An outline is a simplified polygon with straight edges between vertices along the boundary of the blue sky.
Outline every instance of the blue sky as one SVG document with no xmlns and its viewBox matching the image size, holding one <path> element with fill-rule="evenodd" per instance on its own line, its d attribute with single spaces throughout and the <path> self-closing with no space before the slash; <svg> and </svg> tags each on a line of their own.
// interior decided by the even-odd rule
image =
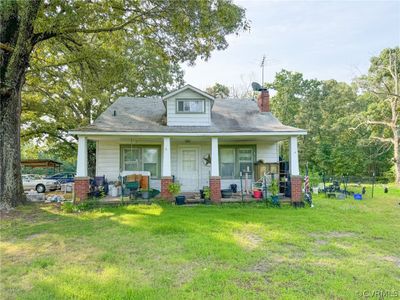
<svg viewBox="0 0 400 300">
<path fill-rule="evenodd" d="M 367 71 L 370 57 L 378 54 L 382 49 L 400 45 L 400 1 L 261 1 L 243 1 L 233 1 L 247 10 L 247 17 L 251 22 L 251 28 L 249 32 L 244 32 L 237 36 L 228 36 L 230 46 L 224 51 L 215 51 L 207 62 L 198 60 L 194 67 L 184 66 L 186 82 L 203 89 L 217 82 L 222 83 L 230 87 L 234 85 L 238 87 L 251 81 L 261 81 L 261 70 L 259 66 L 263 53 L 268 57 L 265 69 L 265 77 L 268 82 L 272 81 L 276 72 L 286 69 L 303 73 L 306 78 L 329 79 L 350 82 L 355 77 Z"/>
</svg>

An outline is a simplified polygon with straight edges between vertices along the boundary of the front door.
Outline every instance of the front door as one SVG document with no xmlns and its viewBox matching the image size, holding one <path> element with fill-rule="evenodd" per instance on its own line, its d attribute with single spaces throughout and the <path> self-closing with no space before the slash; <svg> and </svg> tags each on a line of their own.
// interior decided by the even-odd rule
<svg viewBox="0 0 400 300">
<path fill-rule="evenodd" d="M 199 151 L 198 147 L 187 147 L 183 148 L 180 148 L 179 153 L 178 163 L 179 169 L 179 174 L 178 179 L 181 184 L 181 188 L 183 192 L 193 192 L 199 190 Z"/>
</svg>

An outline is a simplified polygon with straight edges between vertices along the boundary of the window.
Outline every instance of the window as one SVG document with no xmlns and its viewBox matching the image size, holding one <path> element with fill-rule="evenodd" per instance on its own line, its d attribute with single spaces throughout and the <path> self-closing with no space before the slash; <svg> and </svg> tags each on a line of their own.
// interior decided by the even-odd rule
<svg viewBox="0 0 400 300">
<path fill-rule="evenodd" d="M 177 112 L 180 113 L 204 113 L 205 111 L 205 100 L 203 99 L 197 99 L 199 100 L 191 99 L 178 99 L 177 102 Z"/>
<path fill-rule="evenodd" d="M 220 161 L 221 177 L 226 178 L 234 178 L 235 176 L 235 149 L 225 148 L 224 148 L 220 150 Z"/>
<path fill-rule="evenodd" d="M 121 146 L 121 165 L 122 171 L 149 171 L 152 178 L 158 178 L 160 173 L 160 148 L 153 146 L 132 146 L 127 145 L 125 146 Z"/>
<path fill-rule="evenodd" d="M 255 148 L 251 146 L 234 146 L 230 147 L 220 147 L 220 174 L 222 178 L 231 179 L 235 178 L 239 178 L 241 172 L 248 172 L 249 176 L 251 177 L 253 173 L 254 158 Z"/>
<path fill-rule="evenodd" d="M 182 169 L 185 173 L 185 171 L 193 172 L 197 172 L 197 163 L 196 154 L 197 156 L 196 150 L 182 150 Z"/>
<path fill-rule="evenodd" d="M 239 148 L 238 150 L 237 148 L 238 158 L 239 172 L 250 172 L 252 175 L 253 171 L 253 150 L 251 149 L 243 149 Z"/>
</svg>

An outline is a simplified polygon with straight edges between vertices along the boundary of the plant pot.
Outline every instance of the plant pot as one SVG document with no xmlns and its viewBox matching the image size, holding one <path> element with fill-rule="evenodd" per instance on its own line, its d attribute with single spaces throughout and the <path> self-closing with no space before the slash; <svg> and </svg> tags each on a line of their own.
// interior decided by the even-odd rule
<svg viewBox="0 0 400 300">
<path fill-rule="evenodd" d="M 254 190 L 253 193 L 254 198 L 258 199 L 262 198 L 262 191 L 256 190 Z"/>
<path fill-rule="evenodd" d="M 210 199 L 204 199 L 204 204 L 209 205 L 212 203 Z"/>
<path fill-rule="evenodd" d="M 181 195 L 180 196 L 176 196 L 175 198 L 177 206 L 178 205 L 184 205 L 185 203 L 186 197 Z"/>
<path fill-rule="evenodd" d="M 230 186 L 231 190 L 233 193 L 237 193 L 237 184 L 231 184 Z"/>
<path fill-rule="evenodd" d="M 272 195 L 271 198 L 273 204 L 279 204 L 279 196 L 277 195 Z"/>
<path fill-rule="evenodd" d="M 225 190 L 221 190 L 221 194 L 222 198 L 231 198 L 232 196 L 232 191 L 229 189 L 223 189 Z"/>
</svg>

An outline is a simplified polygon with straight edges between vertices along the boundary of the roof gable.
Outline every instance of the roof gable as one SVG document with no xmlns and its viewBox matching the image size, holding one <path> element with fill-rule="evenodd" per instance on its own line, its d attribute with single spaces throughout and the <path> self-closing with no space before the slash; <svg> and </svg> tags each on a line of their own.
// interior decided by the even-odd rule
<svg viewBox="0 0 400 300">
<path fill-rule="evenodd" d="M 164 96 L 163 97 L 163 101 L 172 97 L 176 95 L 189 89 L 190 90 L 204 97 L 213 101 L 216 99 L 211 95 L 189 84 L 188 84 L 183 87 L 168 94 Z"/>
</svg>

